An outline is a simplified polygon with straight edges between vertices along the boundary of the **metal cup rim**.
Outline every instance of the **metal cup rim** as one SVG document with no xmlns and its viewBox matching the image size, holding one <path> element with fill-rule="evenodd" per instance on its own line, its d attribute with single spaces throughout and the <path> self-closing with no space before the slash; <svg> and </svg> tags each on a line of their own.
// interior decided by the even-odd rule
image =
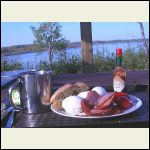
<svg viewBox="0 0 150 150">
<path fill-rule="evenodd" d="M 20 77 L 33 76 L 40 76 L 48 74 L 53 74 L 53 71 L 48 70 L 50 71 L 39 70 L 37 71 L 38 70 L 34 70 L 32 71 L 26 72 L 20 75 Z"/>
</svg>

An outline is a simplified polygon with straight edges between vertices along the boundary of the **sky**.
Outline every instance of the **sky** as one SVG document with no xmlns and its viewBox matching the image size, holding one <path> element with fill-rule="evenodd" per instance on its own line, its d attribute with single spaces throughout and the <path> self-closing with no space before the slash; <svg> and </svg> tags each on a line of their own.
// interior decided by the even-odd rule
<svg viewBox="0 0 150 150">
<path fill-rule="evenodd" d="M 134 39 L 141 38 L 140 27 L 138 23 L 136 22 L 92 22 L 92 39 L 93 41 L 98 40 L 108 40 L 127 39 Z M 34 37 L 30 28 L 30 26 L 33 26 L 38 27 L 40 23 L 34 22 L 1 22 L 1 47 L 17 45 L 32 44 L 34 39 Z M 71 42 L 77 42 L 81 40 L 80 33 L 80 23 L 78 22 L 59 22 L 62 26 L 62 33 L 65 38 Z M 146 38 L 149 38 L 149 22 L 145 22 L 143 23 L 145 32 Z"/>
</svg>

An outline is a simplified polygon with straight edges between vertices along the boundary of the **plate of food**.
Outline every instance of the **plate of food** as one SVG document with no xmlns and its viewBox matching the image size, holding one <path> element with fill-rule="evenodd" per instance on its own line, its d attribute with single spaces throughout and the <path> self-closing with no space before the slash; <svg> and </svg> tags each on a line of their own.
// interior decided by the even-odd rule
<svg viewBox="0 0 150 150">
<path fill-rule="evenodd" d="M 125 115 L 133 112 L 138 109 L 142 106 L 142 100 L 135 96 L 127 94 L 128 93 L 122 92 L 110 92 L 106 91 L 106 89 L 100 86 L 97 86 L 91 89 L 90 88 L 87 84 L 80 82 L 78 82 L 74 84 L 67 84 L 59 88 L 52 96 L 50 100 L 51 104 L 51 110 L 55 113 L 64 116 L 78 118 L 110 118 Z"/>
</svg>

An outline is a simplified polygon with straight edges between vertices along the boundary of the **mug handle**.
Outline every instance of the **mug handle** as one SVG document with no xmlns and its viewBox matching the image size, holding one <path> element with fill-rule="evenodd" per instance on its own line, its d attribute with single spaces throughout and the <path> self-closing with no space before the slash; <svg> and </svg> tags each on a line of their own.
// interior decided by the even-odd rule
<svg viewBox="0 0 150 150">
<path fill-rule="evenodd" d="M 22 103 L 20 97 L 20 93 L 17 89 L 17 87 L 19 87 L 21 82 L 20 78 L 19 80 L 16 81 L 18 82 L 16 82 L 10 87 L 8 91 L 9 101 L 12 107 L 18 110 L 23 110 Z"/>
</svg>

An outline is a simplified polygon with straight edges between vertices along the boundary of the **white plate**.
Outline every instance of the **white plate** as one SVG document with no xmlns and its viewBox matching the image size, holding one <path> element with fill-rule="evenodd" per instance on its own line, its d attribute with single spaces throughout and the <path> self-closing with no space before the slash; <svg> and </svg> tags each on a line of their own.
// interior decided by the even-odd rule
<svg viewBox="0 0 150 150">
<path fill-rule="evenodd" d="M 102 116 L 91 116 L 77 115 L 79 116 L 75 115 L 72 115 L 68 113 L 64 110 L 56 110 L 55 107 L 51 105 L 51 110 L 56 113 L 63 116 L 78 118 L 110 118 L 118 116 L 120 116 L 131 113 L 132 112 L 133 112 L 138 109 L 142 106 L 142 102 L 141 99 L 138 98 L 134 96 L 130 95 L 129 94 L 131 102 L 133 106 L 130 108 L 121 113 L 112 115 Z"/>
</svg>

